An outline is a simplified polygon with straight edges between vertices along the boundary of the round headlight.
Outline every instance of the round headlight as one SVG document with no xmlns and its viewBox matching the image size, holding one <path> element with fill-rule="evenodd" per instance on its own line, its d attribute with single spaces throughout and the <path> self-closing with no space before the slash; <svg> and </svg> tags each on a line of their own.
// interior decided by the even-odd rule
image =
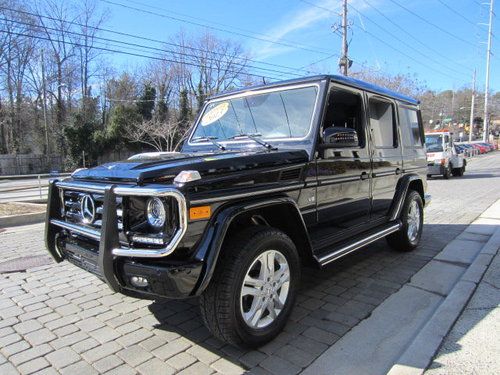
<svg viewBox="0 0 500 375">
<path fill-rule="evenodd" d="M 157 229 L 161 228 L 164 226 L 166 219 L 166 212 L 165 207 L 161 199 L 155 197 L 149 199 L 147 203 L 147 219 L 149 224 L 153 227 Z"/>
</svg>

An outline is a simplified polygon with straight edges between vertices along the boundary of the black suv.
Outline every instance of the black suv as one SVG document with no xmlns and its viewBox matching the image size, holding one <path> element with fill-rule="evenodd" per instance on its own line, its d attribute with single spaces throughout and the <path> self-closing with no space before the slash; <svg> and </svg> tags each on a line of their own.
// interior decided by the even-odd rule
<svg viewBox="0 0 500 375">
<path fill-rule="evenodd" d="M 56 261 L 67 260 L 105 280 L 112 290 L 141 298 L 184 298 L 199 296 L 203 320 L 214 335 L 233 344 L 253 347 L 267 342 L 279 333 L 291 312 L 300 283 L 301 261 L 323 266 L 382 237 L 395 249 L 405 251 L 414 249 L 420 241 L 423 224 L 423 208 L 430 200 L 425 193 L 427 165 L 422 123 L 417 100 L 353 79 L 336 76 L 317 76 L 244 89 L 216 96 L 208 100 L 188 135 L 181 152 L 140 154 L 125 161 L 77 171 L 67 180 L 50 182 L 45 244 Z"/>
</svg>

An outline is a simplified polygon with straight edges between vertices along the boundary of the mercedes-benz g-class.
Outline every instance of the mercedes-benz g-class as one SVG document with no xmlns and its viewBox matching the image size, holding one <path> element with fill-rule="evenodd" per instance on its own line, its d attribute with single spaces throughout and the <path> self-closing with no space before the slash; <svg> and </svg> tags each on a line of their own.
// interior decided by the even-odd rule
<svg viewBox="0 0 500 375">
<path fill-rule="evenodd" d="M 326 75 L 274 83 L 217 95 L 206 102 L 179 152 L 141 154 L 128 160 L 77 171 L 69 179 L 50 182 L 45 245 L 57 262 L 66 260 L 98 276 L 114 291 L 143 298 L 184 298 L 199 296 L 203 320 L 214 336 L 236 345 L 259 346 L 279 334 L 291 312 L 300 284 L 301 262 L 324 266 L 383 237 L 395 250 L 410 251 L 419 243 L 423 226 L 423 207 L 430 201 L 426 191 L 427 164 L 421 116 L 417 100 L 350 78 Z"/>
</svg>

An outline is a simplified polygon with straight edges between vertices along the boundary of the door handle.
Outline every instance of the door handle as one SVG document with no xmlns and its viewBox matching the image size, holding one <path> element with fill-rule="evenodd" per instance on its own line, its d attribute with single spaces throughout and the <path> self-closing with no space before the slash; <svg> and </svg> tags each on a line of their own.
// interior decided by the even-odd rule
<svg viewBox="0 0 500 375">
<path fill-rule="evenodd" d="M 395 172 L 397 176 L 398 175 L 402 173 L 402 172 L 400 168 L 397 168 Z"/>
<path fill-rule="evenodd" d="M 365 180 L 369 178 L 369 174 L 366 172 L 362 172 L 360 176 L 361 180 Z"/>
</svg>

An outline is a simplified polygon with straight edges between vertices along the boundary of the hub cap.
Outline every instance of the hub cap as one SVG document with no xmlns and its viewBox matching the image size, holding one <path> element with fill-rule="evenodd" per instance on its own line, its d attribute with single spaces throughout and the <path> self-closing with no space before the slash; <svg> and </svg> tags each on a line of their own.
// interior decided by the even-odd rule
<svg viewBox="0 0 500 375">
<path fill-rule="evenodd" d="M 420 210 L 417 201 L 413 200 L 409 207 L 408 216 L 407 221 L 408 219 L 408 227 L 407 231 L 408 237 L 411 242 L 415 241 L 418 235 L 420 227 Z"/>
<path fill-rule="evenodd" d="M 246 324 L 252 328 L 262 328 L 267 326 L 273 322 L 281 312 L 288 297 L 290 281 L 290 272 L 288 262 L 281 252 L 274 250 L 268 250 L 258 256 L 253 262 L 246 273 L 241 290 L 240 299 L 240 304 L 242 316 Z"/>
</svg>

